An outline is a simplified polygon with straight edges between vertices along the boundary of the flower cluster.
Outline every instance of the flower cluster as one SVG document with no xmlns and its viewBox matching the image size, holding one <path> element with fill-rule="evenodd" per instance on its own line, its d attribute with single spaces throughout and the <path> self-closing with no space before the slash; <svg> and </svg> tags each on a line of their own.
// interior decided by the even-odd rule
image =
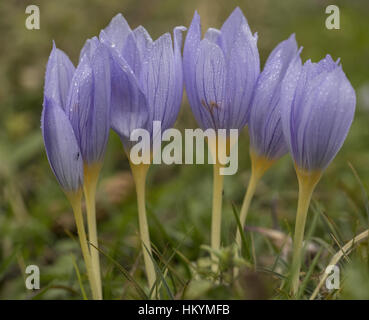
<svg viewBox="0 0 369 320">
<path fill-rule="evenodd" d="M 96 178 L 102 163 L 111 127 L 120 137 L 127 155 L 132 146 L 130 136 L 135 129 L 142 128 L 150 131 L 150 139 L 154 140 L 153 121 L 161 121 L 161 130 L 173 127 L 180 109 L 184 86 L 194 117 L 202 129 L 241 129 L 248 125 L 252 163 L 252 175 L 240 216 L 243 227 L 256 182 L 277 159 L 289 152 L 293 158 L 300 185 L 300 190 L 308 200 L 323 170 L 328 166 L 343 144 L 353 119 L 355 108 L 355 93 L 338 60 L 334 62 L 329 55 L 316 64 L 309 60 L 302 64 L 299 49 L 294 35 L 277 45 L 270 55 L 261 72 L 257 42 L 257 33 L 253 34 L 241 10 L 237 7 L 220 29 L 209 28 L 201 40 L 200 15 L 196 11 L 185 40 L 182 63 L 182 34 L 186 27 L 174 27 L 173 39 L 168 32 L 154 41 L 141 25 L 133 30 L 119 13 L 98 36 L 88 40 L 81 51 L 79 62 L 76 69 L 65 53 L 53 46 L 46 69 L 43 109 L 41 122 L 46 151 L 50 165 L 59 183 L 67 195 L 79 193 L 84 187 L 87 198 L 92 175 Z M 145 262 L 150 284 L 154 284 L 152 257 L 145 256 L 151 250 L 145 214 L 143 182 L 148 168 L 131 164 L 137 188 L 140 228 Z M 212 246 L 217 249 L 220 243 L 220 217 L 222 180 L 215 175 L 214 186 Z M 300 249 L 300 235 L 295 240 L 296 261 Z M 295 222 L 299 227 L 295 234 L 303 232 L 305 220 Z M 298 217 L 305 215 L 303 205 L 299 204 Z"/>
</svg>

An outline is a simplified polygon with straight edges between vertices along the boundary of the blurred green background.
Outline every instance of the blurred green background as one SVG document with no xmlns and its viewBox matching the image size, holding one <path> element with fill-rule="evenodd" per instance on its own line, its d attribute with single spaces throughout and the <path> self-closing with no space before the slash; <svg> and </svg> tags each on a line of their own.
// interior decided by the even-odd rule
<svg viewBox="0 0 369 320">
<path fill-rule="evenodd" d="M 66 52 L 75 64 L 78 60 L 79 52 L 86 39 L 98 34 L 117 13 L 121 12 L 133 29 L 141 23 L 155 38 L 179 25 L 189 26 L 195 9 L 200 12 L 203 28 L 219 27 L 236 6 L 241 6 L 253 32 L 259 33 L 258 47 L 263 64 L 273 47 L 294 32 L 300 46 L 304 47 L 302 54 L 303 59 L 319 60 L 329 53 L 334 59 L 341 58 L 343 68 L 356 90 L 358 101 L 355 119 L 344 146 L 326 172 L 314 195 L 314 200 L 308 217 L 307 232 L 312 248 L 303 267 L 304 272 L 312 270 L 301 298 L 309 297 L 334 252 L 343 244 L 368 227 L 369 213 L 366 191 L 369 186 L 369 18 L 369 4 L 368 0 L 344 1 L 293 0 L 223 1 L 125 0 L 39 1 L 1 0 L 0 5 L 0 247 L 0 299 L 81 299 L 82 295 L 73 263 L 77 262 L 86 291 L 88 286 L 78 244 L 71 209 L 48 164 L 41 137 L 40 122 L 45 66 L 54 39 L 57 46 Z M 231 252 L 236 226 L 232 205 L 240 208 L 250 172 L 247 130 L 239 140 L 239 170 L 237 174 L 225 178 L 222 241 L 224 249 L 222 253 L 224 276 L 219 282 L 214 281 L 207 267 L 208 252 L 199 246 L 209 243 L 212 187 L 212 169 L 210 165 L 152 166 L 149 173 L 147 201 L 152 240 L 160 253 L 158 262 L 161 269 L 169 268 L 166 277 L 169 290 L 160 293 L 160 298 L 177 298 L 268 299 L 289 298 L 283 287 L 283 280 L 288 271 L 290 247 L 282 244 L 293 229 L 297 197 L 297 184 L 291 160 L 287 155 L 267 173 L 259 185 L 248 216 L 251 231 L 246 234 L 251 248 L 245 258 L 248 263 L 237 280 L 227 277 L 233 263 Z M 129 272 L 139 284 L 146 287 L 137 231 L 136 200 L 128 163 L 117 135 L 112 132 L 98 190 L 97 209 L 99 235 L 102 249 L 110 258 L 101 256 L 105 298 L 130 299 L 139 297 L 134 287 L 124 276 L 117 264 Z M 341 288 L 332 292 L 322 288 L 320 299 L 369 299 L 369 245 L 365 242 L 340 264 Z M 41 290 L 32 292 L 24 288 L 25 267 L 31 264 L 39 265 L 41 274 Z M 26 30 L 25 25 L 25 7 L 34 3 L 40 7 L 40 30 Z M 325 9 L 331 3 L 340 7 L 341 30 L 325 29 Z M 176 127 L 180 129 L 196 127 L 185 96 Z M 320 248 L 324 248 L 316 264 L 312 262 Z M 358 171 L 356 177 L 349 163 Z"/>
</svg>

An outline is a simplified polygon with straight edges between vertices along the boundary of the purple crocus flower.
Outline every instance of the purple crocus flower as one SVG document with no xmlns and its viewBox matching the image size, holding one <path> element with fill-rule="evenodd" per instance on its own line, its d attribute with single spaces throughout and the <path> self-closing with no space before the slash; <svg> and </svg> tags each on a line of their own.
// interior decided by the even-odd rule
<svg viewBox="0 0 369 320">
<path fill-rule="evenodd" d="M 322 171 L 328 166 L 341 147 L 347 135 L 354 116 L 356 100 L 355 92 L 342 69 L 339 60 L 333 62 L 332 57 L 328 55 L 317 63 L 312 63 L 309 59 L 303 66 L 298 56 L 290 66 L 282 85 L 282 122 L 284 135 L 297 168 L 307 171 Z"/>
<path fill-rule="evenodd" d="M 156 279 L 155 267 L 151 256 L 151 245 L 146 215 L 145 202 L 145 182 L 152 152 L 145 152 L 152 147 L 145 142 L 154 145 L 154 141 L 160 136 L 161 132 L 155 128 L 154 121 L 160 121 L 160 129 L 163 131 L 173 126 L 178 114 L 182 100 L 183 88 L 182 60 L 181 55 L 182 33 L 186 28 L 177 26 L 174 30 L 174 45 L 170 33 L 166 33 L 153 42 L 147 31 L 141 26 L 132 31 L 128 24 L 121 14 L 118 14 L 100 34 L 98 39 L 110 49 L 111 77 L 111 127 L 121 138 L 125 151 L 129 157 L 131 167 L 136 186 L 138 205 L 139 228 L 146 271 L 150 289 L 154 286 Z M 131 135 L 135 129 L 145 129 L 149 135 L 150 141 L 144 141 L 146 150 L 142 150 L 142 154 L 149 163 L 137 163 L 131 158 L 130 151 L 135 142 L 131 141 Z"/>
<path fill-rule="evenodd" d="M 201 28 L 199 15 L 196 11 L 187 34 L 184 49 L 183 60 L 185 85 L 189 102 L 196 120 L 203 129 L 211 128 L 216 129 L 242 129 L 247 122 L 254 87 L 260 72 L 259 54 L 257 47 L 257 34 L 253 35 L 241 10 L 237 7 L 225 22 L 220 30 L 209 28 L 201 41 Z"/>
<path fill-rule="evenodd" d="M 195 118 L 202 129 L 224 129 L 214 138 L 208 139 L 209 149 L 214 160 L 213 175 L 213 190 L 211 235 L 212 259 L 217 260 L 214 252 L 220 248 L 221 230 L 221 218 L 223 183 L 221 158 L 227 153 L 227 145 L 232 148 L 231 129 L 240 130 L 245 126 L 248 120 L 251 101 L 255 85 L 260 72 L 259 54 L 257 47 L 257 34 L 253 35 L 241 10 L 237 7 L 225 22 L 220 30 L 209 28 L 201 41 L 201 28 L 199 15 L 196 11 L 187 34 L 184 47 L 183 60 L 184 79 L 188 100 Z M 217 273 L 217 264 L 212 264 L 212 270 Z M 229 136 L 229 145 L 227 142 Z"/>
<path fill-rule="evenodd" d="M 281 116 L 284 135 L 294 162 L 299 185 L 299 194 L 296 217 L 291 270 L 291 287 L 293 294 L 297 294 L 299 287 L 299 276 L 301 267 L 303 242 L 306 219 L 312 194 L 325 169 L 333 159 L 341 147 L 347 135 L 354 116 L 356 100 L 355 92 L 338 61 L 334 62 L 328 54 L 326 57 L 317 63 L 312 63 L 309 59 L 303 66 L 300 57 L 296 57 L 289 67 L 282 83 L 281 104 Z"/>
<path fill-rule="evenodd" d="M 81 52 L 80 61 L 72 79 L 67 101 L 67 114 L 71 121 L 78 142 L 81 150 L 83 160 L 87 166 L 102 162 L 105 152 L 110 130 L 110 107 L 111 101 L 110 68 L 109 51 L 107 47 L 99 42 L 97 37 L 87 41 Z"/>
<path fill-rule="evenodd" d="M 51 167 L 58 181 L 65 192 L 77 192 L 81 187 L 83 183 L 83 163 L 80 149 L 73 128 L 67 115 L 65 108 L 70 85 L 75 69 L 73 65 L 65 53 L 58 49 L 54 45 L 49 58 L 46 71 L 45 80 L 43 110 L 41 120 L 41 125 L 47 156 Z"/>
<path fill-rule="evenodd" d="M 281 83 L 291 62 L 299 55 L 297 44 L 295 39 L 295 35 L 291 35 L 287 40 L 281 42 L 271 53 L 267 60 L 262 73 L 260 74 L 256 85 L 251 108 L 249 122 L 248 122 L 250 141 L 250 148 L 257 156 L 271 160 L 275 160 L 287 153 L 288 149 L 283 134 L 280 112 L 281 94 Z"/>
<path fill-rule="evenodd" d="M 59 182 L 65 191 L 77 191 L 83 183 L 83 164 L 93 164 L 102 161 L 106 146 L 110 125 L 110 82 L 108 49 L 103 45 L 99 43 L 94 48 L 90 48 L 88 53 L 84 55 L 76 70 L 65 53 L 54 46 L 50 55 L 46 70 L 42 119 L 42 131 L 49 162 Z"/>
<path fill-rule="evenodd" d="M 294 35 L 292 35 L 286 40 L 281 42 L 271 53 L 267 60 L 263 71 L 259 76 L 256 84 L 251 107 L 249 122 L 248 122 L 250 141 L 251 175 L 240 213 L 240 221 L 242 228 L 244 227 L 250 204 L 252 199 L 258 182 L 264 174 L 272 165 L 276 160 L 285 154 L 288 150 L 283 134 L 281 119 L 281 82 L 285 76 L 289 66 L 300 54 Z M 238 230 L 236 237 L 236 244 L 241 249 L 241 235 Z M 236 268 L 235 275 L 239 272 Z"/>
<path fill-rule="evenodd" d="M 110 75 L 110 61 L 109 50 L 95 38 L 88 40 L 82 51 L 80 61 L 76 70 L 65 53 L 58 49 L 54 45 L 48 61 L 45 79 L 44 100 L 41 125 L 47 156 L 54 173 L 72 205 L 74 213 L 83 256 L 85 261 L 93 297 L 97 299 L 102 299 L 98 251 L 94 249 L 90 251 L 88 247 L 81 207 L 82 187 L 85 193 L 89 236 L 89 241 L 96 247 L 98 247 L 95 212 L 95 193 L 96 185 L 107 143 L 110 127 L 110 100 L 111 96 Z"/>
<path fill-rule="evenodd" d="M 110 47 L 111 56 L 112 100 L 111 126 L 119 135 L 127 152 L 131 147 L 130 134 L 134 129 L 141 128 L 148 130 L 153 138 L 153 121 L 161 121 L 161 127 L 162 131 L 173 126 L 179 112 L 183 91 L 182 61 L 181 56 L 182 33 L 186 28 L 177 26 L 174 30 L 174 47 L 170 34 L 166 33 L 154 42 L 144 27 L 140 26 L 132 31 L 122 14 L 118 14 L 100 34 L 100 41 Z"/>
</svg>

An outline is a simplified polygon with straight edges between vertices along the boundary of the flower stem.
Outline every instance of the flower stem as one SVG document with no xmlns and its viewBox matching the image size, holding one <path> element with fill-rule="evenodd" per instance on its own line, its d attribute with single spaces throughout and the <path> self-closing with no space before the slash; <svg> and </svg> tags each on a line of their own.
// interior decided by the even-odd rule
<svg viewBox="0 0 369 320">
<path fill-rule="evenodd" d="M 254 152 L 250 149 L 251 167 L 251 174 L 249 182 L 245 196 L 243 202 L 240 213 L 240 222 L 243 229 L 244 227 L 247 216 L 249 207 L 255 191 L 257 184 L 261 178 L 274 162 L 273 160 L 270 160 L 261 156 L 259 156 Z M 237 230 L 236 243 L 239 249 L 241 249 L 241 237 L 240 230 Z"/>
<path fill-rule="evenodd" d="M 223 184 L 223 175 L 220 174 L 220 169 L 222 166 L 217 162 L 213 166 L 213 189 L 212 212 L 211 237 L 211 247 L 214 251 L 219 250 L 221 241 L 221 216 L 222 206 Z M 212 264 L 212 271 L 217 273 L 218 268 L 217 264 Z M 213 252 L 211 256 L 215 262 L 216 257 Z"/>
<path fill-rule="evenodd" d="M 321 171 L 308 172 L 303 170 L 296 167 L 296 171 L 298 179 L 299 187 L 299 191 L 298 204 L 296 218 L 294 238 L 293 243 L 293 252 L 291 270 L 291 276 L 292 292 L 295 296 L 298 292 L 299 284 L 299 276 L 303 257 L 302 256 L 302 251 L 304 234 L 306 219 L 313 191 L 314 191 L 315 187 L 320 179 L 321 175 Z"/>
<path fill-rule="evenodd" d="M 84 165 L 84 191 L 86 203 L 87 219 L 88 229 L 88 233 L 89 241 L 94 246 L 90 246 L 91 257 L 92 263 L 92 267 L 98 292 L 98 299 L 101 300 L 102 298 L 102 285 L 101 280 L 100 261 L 98 247 L 98 241 L 96 219 L 96 208 L 95 204 L 96 194 L 96 188 L 99 174 L 101 167 L 101 163 L 97 163 L 92 165 Z"/>
<path fill-rule="evenodd" d="M 252 199 L 254 195 L 257 184 L 261 178 L 274 162 L 274 160 L 270 160 L 264 157 L 257 155 L 254 151 L 250 149 L 251 167 L 251 174 L 246 193 L 245 194 L 240 213 L 240 222 L 242 229 L 244 228 L 249 208 Z M 241 251 L 242 246 L 241 239 L 241 234 L 239 228 L 236 235 L 236 244 L 239 251 Z M 238 276 L 238 268 L 234 268 L 234 276 Z"/>
<path fill-rule="evenodd" d="M 136 187 L 138 210 L 139 229 L 141 240 L 143 254 L 146 272 L 150 289 L 153 288 L 156 281 L 156 276 L 154 264 L 152 258 L 152 254 L 150 238 L 149 231 L 146 214 L 145 199 L 145 189 L 147 173 L 150 165 L 148 164 L 142 164 L 136 165 L 130 162 L 132 172 Z"/>
<path fill-rule="evenodd" d="M 70 202 L 73 209 L 76 225 L 83 257 L 85 262 L 88 277 L 92 293 L 93 299 L 97 301 L 99 297 L 94 275 L 92 267 L 91 257 L 87 242 L 87 239 L 84 224 L 81 205 L 82 193 L 81 190 L 75 193 L 67 193 L 67 196 Z"/>
</svg>

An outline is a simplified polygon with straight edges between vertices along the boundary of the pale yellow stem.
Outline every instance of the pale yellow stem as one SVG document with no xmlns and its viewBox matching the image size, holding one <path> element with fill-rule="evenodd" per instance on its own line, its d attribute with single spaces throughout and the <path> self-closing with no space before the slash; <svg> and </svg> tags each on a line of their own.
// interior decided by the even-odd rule
<svg viewBox="0 0 369 320">
<path fill-rule="evenodd" d="M 257 184 L 266 171 L 270 168 L 275 161 L 271 160 L 259 155 L 250 148 L 251 170 L 251 174 L 246 193 L 245 194 L 240 213 L 240 223 L 243 231 L 251 201 L 254 195 Z M 236 239 L 236 244 L 239 251 L 241 251 L 242 245 L 241 239 L 241 234 L 239 228 L 237 228 Z M 239 271 L 238 268 L 234 268 L 234 276 L 237 276 Z"/>
<path fill-rule="evenodd" d="M 87 218 L 88 230 L 89 241 L 94 246 L 90 246 L 91 257 L 92 261 L 92 266 L 98 291 L 98 299 L 101 300 L 102 298 L 102 285 L 101 280 L 100 261 L 98 247 L 98 240 L 96 218 L 96 191 L 97 183 L 101 167 L 100 163 L 90 165 L 86 164 L 84 166 L 84 191 L 86 203 Z"/>
<path fill-rule="evenodd" d="M 328 265 L 328 266 L 333 265 L 337 265 L 342 256 L 347 255 L 354 245 L 364 240 L 364 239 L 368 238 L 369 234 L 369 230 L 365 230 L 365 231 L 361 233 L 352 239 L 341 248 L 332 258 Z M 314 300 L 317 295 L 318 294 L 320 289 L 324 283 L 328 276 L 328 273 L 324 273 L 324 274 L 320 281 L 318 285 L 315 289 L 313 293 L 310 298 L 310 300 Z"/>
<path fill-rule="evenodd" d="M 302 256 L 302 249 L 304 234 L 306 219 L 312 195 L 316 185 L 320 179 L 322 173 L 319 171 L 308 172 L 297 167 L 296 166 L 296 171 L 298 179 L 299 187 L 299 191 L 298 204 L 296 218 L 294 238 L 293 245 L 293 252 L 291 270 L 291 276 L 292 292 L 295 296 L 298 292 L 299 284 L 299 276 L 303 257 Z"/>
<path fill-rule="evenodd" d="M 232 147 L 229 139 L 226 135 L 218 134 L 218 136 L 210 137 L 207 139 L 208 147 L 210 151 L 214 161 L 213 168 L 213 184 L 212 207 L 211 235 L 211 247 L 213 251 L 216 251 L 220 249 L 221 239 L 222 205 L 223 191 L 223 183 L 224 177 L 220 173 L 220 169 L 224 167 L 221 163 L 220 159 L 224 160 L 226 155 L 229 154 Z M 211 267 L 213 272 L 218 272 L 218 263 L 212 263 Z M 217 258 L 215 252 L 211 253 L 211 258 L 213 262 L 217 262 Z"/>
<path fill-rule="evenodd" d="M 214 250 L 219 250 L 221 241 L 221 220 L 223 187 L 223 175 L 220 175 L 220 168 L 222 167 L 218 162 L 213 165 L 213 189 L 212 212 L 211 235 L 211 248 Z M 217 272 L 218 268 L 217 264 L 212 264 L 212 271 Z M 211 256 L 213 261 L 216 261 L 216 256 L 213 252 Z"/>
<path fill-rule="evenodd" d="M 94 300 L 98 300 L 99 297 L 94 275 L 92 267 L 92 263 L 86 235 L 81 207 L 82 191 L 80 191 L 73 193 L 66 193 L 69 200 L 73 209 L 76 225 L 80 243 L 82 253 L 85 263 L 88 277 L 90 284 L 92 295 Z"/>
<path fill-rule="evenodd" d="M 142 164 L 136 165 L 130 162 L 132 172 L 136 187 L 138 210 L 139 229 L 140 233 L 143 254 L 145 267 L 149 286 L 151 290 L 156 282 L 156 276 L 154 264 L 152 258 L 152 254 L 150 238 L 148 225 L 147 221 L 145 201 L 145 190 L 147 173 L 150 165 L 148 164 Z"/>
<path fill-rule="evenodd" d="M 250 149 L 251 167 L 251 174 L 249 182 L 245 196 L 242 205 L 240 213 L 240 222 L 242 229 L 244 228 L 249 208 L 250 204 L 255 192 L 256 186 L 259 181 L 264 174 L 272 165 L 274 161 L 258 155 Z M 238 248 L 241 249 L 241 236 L 240 231 L 238 228 L 236 238 L 236 243 Z"/>
<path fill-rule="evenodd" d="M 251 172 L 251 174 L 247 189 L 244 197 L 241 209 L 239 218 L 242 229 L 243 230 L 244 228 L 250 204 L 255 192 L 256 186 L 259 180 L 254 172 Z M 236 244 L 238 249 L 241 250 L 242 245 L 241 242 L 241 234 L 239 229 L 237 229 L 236 240 Z"/>
</svg>

